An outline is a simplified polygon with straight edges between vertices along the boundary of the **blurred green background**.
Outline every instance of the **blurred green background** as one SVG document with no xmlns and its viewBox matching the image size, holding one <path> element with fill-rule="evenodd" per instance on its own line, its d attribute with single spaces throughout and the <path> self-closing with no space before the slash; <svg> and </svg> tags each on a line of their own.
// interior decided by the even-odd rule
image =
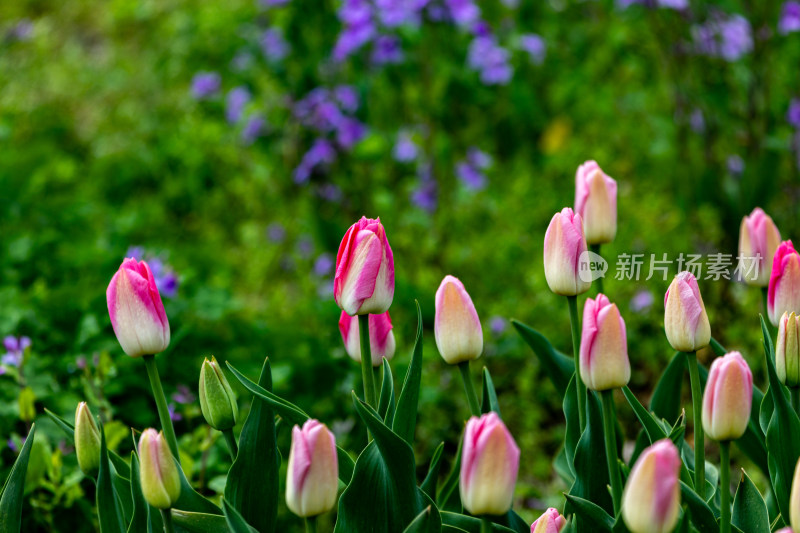
<svg viewBox="0 0 800 533">
<path fill-rule="evenodd" d="M 565 353 L 571 350 L 566 302 L 550 293 L 542 273 L 542 240 L 551 215 L 574 201 L 574 169 L 593 158 L 620 184 L 618 238 L 602 250 L 615 272 L 617 254 L 737 253 L 739 219 L 759 205 L 772 215 L 784 238 L 797 237 L 800 94 L 800 7 L 793 2 L 641 0 L 637 1 L 297 0 L 156 1 L 22 0 L 0 4 L 0 336 L 27 336 L 33 341 L 23 360 L 3 359 L 0 381 L 0 475 L 5 476 L 33 419 L 40 422 L 29 476 L 25 526 L 30 531 L 92 531 L 94 486 L 79 472 L 71 445 L 44 415 L 44 407 L 71 419 L 78 401 L 85 400 L 105 418 L 112 448 L 130 450 L 129 425 L 139 429 L 158 423 L 142 362 L 124 356 L 112 332 L 105 304 L 105 286 L 130 249 L 161 266 L 173 343 L 157 362 L 173 405 L 188 477 L 206 495 L 221 492 L 229 461 L 221 438 L 204 424 L 195 398 L 200 361 L 213 354 L 255 378 L 265 356 L 270 356 L 277 392 L 332 427 L 344 447 L 356 451 L 364 438 L 348 393 L 360 389 L 359 366 L 346 356 L 337 327 L 339 311 L 332 297 L 332 264 L 344 230 L 362 215 L 381 218 L 394 251 L 397 285 L 391 312 L 398 349 L 392 364 L 396 379 L 406 371 L 416 326 L 414 299 L 423 307 L 425 361 L 415 453 L 422 473 L 439 441 L 451 462 L 468 410 L 455 369 L 445 366 L 433 343 L 434 292 L 446 273 L 460 277 L 475 302 L 485 333 L 485 363 L 494 377 L 504 418 L 523 451 L 516 507 L 530 521 L 545 507 L 561 504 L 563 487 L 551 468 L 563 434 L 561 403 L 533 355 L 507 321 L 514 317 L 543 332 Z M 627 323 L 633 388 L 644 401 L 672 352 L 663 334 L 661 298 L 669 282 L 657 273 L 650 281 L 605 280 L 607 295 L 618 304 Z M 757 289 L 725 280 L 700 282 L 715 336 L 725 347 L 741 349 L 763 386 Z M 288 531 L 301 526 L 282 504 L 280 523 Z M 635 438 L 633 416 L 622 402 L 618 414 Z M 288 454 L 289 432 L 278 432 L 284 457 Z M 245 412 L 251 398 L 237 386 Z"/>
</svg>

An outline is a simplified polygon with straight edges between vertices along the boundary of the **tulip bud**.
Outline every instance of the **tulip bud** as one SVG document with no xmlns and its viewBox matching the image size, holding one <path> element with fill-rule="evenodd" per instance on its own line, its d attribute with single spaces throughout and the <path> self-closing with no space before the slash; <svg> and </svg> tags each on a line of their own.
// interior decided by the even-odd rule
<svg viewBox="0 0 800 533">
<path fill-rule="evenodd" d="M 665 329 L 667 337 L 672 347 L 677 351 L 692 352 L 709 345 L 711 336 L 709 321 L 696 279 L 690 272 L 685 271 L 678 274 L 672 282 L 665 295 Z"/>
<path fill-rule="evenodd" d="M 369 219 L 363 217 L 349 228 L 340 244 L 337 256 L 334 284 L 334 296 L 338 306 L 350 316 L 366 314 L 382 314 L 388 310 L 393 300 L 395 281 L 393 255 L 384 228 L 379 219 Z"/>
<path fill-rule="evenodd" d="M 580 346 L 580 377 L 589 389 L 600 391 L 626 386 L 629 380 L 631 371 L 627 350 L 626 327 L 616 305 L 611 303 L 605 295 L 599 294 L 596 300 L 588 298 L 584 307 L 582 335 Z"/>
<path fill-rule="evenodd" d="M 554 508 L 548 508 L 531 526 L 531 533 L 558 533 L 563 529 L 566 524 L 566 519 Z"/>
<path fill-rule="evenodd" d="M 292 441 L 287 471 L 286 502 L 289 509 L 299 517 L 309 517 L 319 515 L 332 509 L 336 503 L 338 488 L 338 462 L 334 435 L 327 427 L 316 420 L 308 419 L 301 428 L 295 424 L 292 433 Z"/>
<path fill-rule="evenodd" d="M 167 443 L 162 433 L 151 428 L 145 430 L 141 435 L 138 447 L 140 463 L 140 481 L 142 493 L 145 499 L 151 506 L 161 509 L 168 509 L 178 500 L 181 491 L 180 478 L 177 466 Z"/>
<path fill-rule="evenodd" d="M 213 355 L 211 361 L 206 358 L 202 364 L 199 382 L 199 397 L 202 413 L 207 423 L 212 427 L 220 431 L 225 431 L 235 426 L 238 415 L 238 408 L 235 394 Z"/>
<path fill-rule="evenodd" d="M 780 242 L 780 234 L 772 219 L 760 208 L 755 208 L 749 216 L 745 216 L 741 222 L 739 243 L 740 269 L 744 280 L 747 284 L 762 287 L 768 287 L 775 252 Z"/>
<path fill-rule="evenodd" d="M 779 329 L 776 346 L 776 368 L 777 374 L 781 382 L 787 386 L 792 388 L 800 386 L 800 318 L 793 311 L 792 313 L 784 312 L 779 323 Z"/>
<path fill-rule="evenodd" d="M 750 418 L 752 399 L 753 379 L 752 374 L 746 362 L 739 352 L 734 351 L 714 360 L 710 369 L 703 397 L 702 425 L 706 435 L 715 440 L 720 441 L 735 440 L 742 436 L 746 429 Z"/>
<path fill-rule="evenodd" d="M 382 358 L 391 359 L 395 353 L 396 345 L 391 319 L 388 312 L 377 315 L 369 314 L 369 328 L 372 365 L 376 367 L 382 365 Z M 360 363 L 361 359 L 360 331 L 358 317 L 349 315 L 342 310 L 339 322 L 339 328 L 345 347 L 346 351 L 351 358 Z"/>
<path fill-rule="evenodd" d="M 463 507 L 473 515 L 503 515 L 510 510 L 518 472 L 520 451 L 511 435 L 497 414 L 491 412 L 480 417 L 473 417 L 467 422 L 462 449 L 462 458 L 460 474 L 460 493 Z"/>
<path fill-rule="evenodd" d="M 565 208 L 560 212 L 555 214 L 552 219 L 545 234 L 544 245 L 544 266 L 546 280 L 552 292 L 559 295 L 574 296 L 587 291 L 590 287 L 590 277 L 580 276 L 581 271 L 590 275 L 587 250 L 587 245 L 583 230 L 583 224 L 581 216 L 575 213 L 569 208 Z"/>
<path fill-rule="evenodd" d="M 114 331 L 123 350 L 130 356 L 135 357 L 159 353 L 168 347 L 170 339 L 170 330 L 167 318 L 155 280 L 147 263 L 143 261 L 137 263 L 136 259 L 128 258 L 122 264 L 113 277 L 107 289 L 107 306 Z"/>
<path fill-rule="evenodd" d="M 796 529 L 800 526 L 800 460 L 798 460 L 794 472 L 793 480 L 790 495 L 790 504 L 789 511 L 790 525 Z"/>
<path fill-rule="evenodd" d="M 791 241 L 784 241 L 779 246 L 774 256 L 768 291 L 768 310 L 769 318 L 773 325 L 777 326 L 780 318 L 784 312 L 794 312 L 800 314 L 800 254 L 794 249 Z"/>
<path fill-rule="evenodd" d="M 774 533 L 793 533 L 792 529 L 789 527 L 785 527 L 778 530 Z"/>
<path fill-rule="evenodd" d="M 590 160 L 579 166 L 576 173 L 576 185 L 575 210 L 583 219 L 586 240 L 588 244 L 601 244 L 613 241 L 617 230 L 617 185 L 616 181 L 604 173 L 595 161 Z"/>
<path fill-rule="evenodd" d="M 435 322 L 434 327 L 435 339 L 439 352 L 448 364 L 455 364 L 476 359 L 480 356 L 483 350 L 483 341 L 482 328 L 476 310 L 470 297 L 461 281 L 451 275 L 447 275 L 440 284 L 435 297 Z"/>
<path fill-rule="evenodd" d="M 669 439 L 662 439 L 644 450 L 637 460 L 628 479 L 623 493 L 622 510 L 623 519 L 631 533 L 668 533 L 672 531 L 678 520 L 680 501 L 679 477 L 681 462 L 677 448 Z"/>
<path fill-rule="evenodd" d="M 74 437 L 75 449 L 79 466 L 83 473 L 90 477 L 96 474 L 99 467 L 101 443 L 101 437 L 99 431 L 92 414 L 88 406 L 85 402 L 80 402 L 77 407 L 75 417 Z"/>
</svg>

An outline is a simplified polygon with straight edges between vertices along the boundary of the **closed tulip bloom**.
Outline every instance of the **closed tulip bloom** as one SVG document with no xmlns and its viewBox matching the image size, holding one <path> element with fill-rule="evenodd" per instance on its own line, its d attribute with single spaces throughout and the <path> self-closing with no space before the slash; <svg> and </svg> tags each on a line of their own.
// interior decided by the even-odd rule
<svg viewBox="0 0 800 533">
<path fill-rule="evenodd" d="M 774 257 L 768 291 L 768 310 L 769 318 L 773 325 L 777 326 L 780 318 L 784 312 L 791 312 L 800 313 L 800 254 L 795 250 L 791 241 L 784 241 L 779 245 Z"/>
<path fill-rule="evenodd" d="M 88 406 L 85 402 L 80 402 L 76 410 L 74 433 L 74 443 L 79 466 L 82 472 L 88 476 L 94 476 L 97 472 L 99 466 L 101 442 L 101 437 L 99 431 L 92 414 Z"/>
<path fill-rule="evenodd" d="M 334 435 L 329 431 L 327 427 L 316 420 L 311 419 L 306 421 L 302 428 L 295 425 L 292 432 L 292 441 L 287 471 L 286 502 L 290 510 L 299 517 L 309 517 L 319 515 L 332 509 L 336 503 L 338 488 L 338 462 Z"/>
<path fill-rule="evenodd" d="M 170 329 L 165 310 L 152 273 L 146 262 L 128 258 L 122 264 L 113 277 L 107 289 L 107 304 L 112 326 L 123 351 L 130 356 L 135 357 L 159 353 L 168 347 L 170 339 Z"/>
<path fill-rule="evenodd" d="M 369 219 L 363 217 L 350 227 L 341 242 L 337 255 L 334 285 L 334 297 L 339 307 L 351 316 L 367 314 L 382 314 L 388 310 L 393 300 L 395 281 L 393 255 L 384 228 L 379 219 Z"/>
<path fill-rule="evenodd" d="M 678 274 L 672 282 L 665 295 L 665 329 L 667 337 L 672 347 L 677 351 L 692 352 L 709 345 L 711 336 L 709 321 L 701 294 L 695 277 L 689 272 L 685 271 Z"/>
<path fill-rule="evenodd" d="M 181 489 L 178 468 L 167 443 L 162 433 L 151 428 L 145 430 L 141 436 L 138 447 L 140 463 L 140 480 L 142 492 L 145 499 L 151 506 L 161 509 L 168 509 L 179 499 Z"/>
<path fill-rule="evenodd" d="M 795 468 L 791 491 L 790 494 L 790 504 L 789 513 L 790 523 L 795 529 L 800 528 L 800 459 Z"/>
<path fill-rule="evenodd" d="M 435 297 L 435 322 L 434 327 L 435 339 L 439 352 L 448 364 L 454 364 L 479 358 L 483 350 L 483 337 L 481 324 L 476 310 L 470 297 L 461 281 L 451 275 L 447 275 L 440 284 Z"/>
<path fill-rule="evenodd" d="M 202 413 L 207 423 L 212 427 L 220 431 L 225 431 L 235 426 L 238 415 L 238 407 L 235 394 L 213 355 L 210 361 L 206 358 L 202 364 L 199 382 L 199 398 Z"/>
<path fill-rule="evenodd" d="M 616 305 L 611 303 L 605 295 L 599 294 L 596 300 L 587 298 L 584 308 L 582 334 L 580 346 L 580 377 L 589 389 L 600 391 L 626 386 L 629 380 L 631 371 L 627 350 L 626 327 Z"/>
<path fill-rule="evenodd" d="M 590 160 L 579 166 L 576 173 L 576 185 L 575 210 L 583 219 L 586 240 L 588 244 L 601 244 L 613 241 L 617 230 L 617 185 L 616 181 L 604 173 L 595 161 Z"/>
<path fill-rule="evenodd" d="M 796 387 L 800 386 L 800 318 L 793 311 L 792 313 L 784 312 L 779 323 L 779 329 L 776 346 L 776 368 L 777 374 L 782 383 L 789 387 Z"/>
<path fill-rule="evenodd" d="M 513 495 L 518 473 L 520 451 L 508 430 L 496 413 L 491 412 L 480 417 L 473 417 L 467 422 L 462 450 L 462 458 L 460 474 L 460 493 L 463 507 L 473 515 L 502 515 L 508 512 L 512 506 Z"/>
<path fill-rule="evenodd" d="M 544 244 L 544 267 L 546 280 L 552 292 L 559 295 L 574 296 L 587 291 L 591 285 L 591 281 L 584 281 L 580 275 L 581 271 L 589 272 L 588 258 L 583 253 L 587 251 L 587 244 L 584 234 L 582 218 L 579 214 L 574 213 L 571 208 L 565 208 L 560 212 L 555 214 L 551 220 L 545 235 Z"/>
<path fill-rule="evenodd" d="M 377 315 L 369 314 L 369 322 L 370 344 L 372 363 L 374 367 L 381 366 L 383 357 L 390 361 L 396 351 L 396 343 L 390 316 L 388 312 Z M 348 315 L 346 312 L 342 311 L 339 322 L 339 328 L 347 354 L 353 359 L 360 363 L 361 359 L 360 331 L 357 317 Z"/>
<path fill-rule="evenodd" d="M 563 529 L 566 524 L 566 519 L 554 508 L 548 508 L 531 526 L 531 533 L 558 533 Z"/>
<path fill-rule="evenodd" d="M 741 222 L 739 244 L 740 268 L 744 280 L 747 284 L 766 288 L 769 284 L 774 254 L 780 243 L 780 234 L 772 219 L 760 208 L 755 208 L 749 216 L 745 216 Z"/>
<path fill-rule="evenodd" d="M 702 422 L 705 433 L 711 438 L 718 441 L 736 440 L 743 435 L 749 421 L 752 401 L 753 378 L 749 367 L 740 353 L 733 351 L 717 359 L 712 363 L 703 397 L 703 403 Z"/>
<path fill-rule="evenodd" d="M 679 477 L 681 462 L 677 448 L 669 439 L 662 439 L 644 450 L 637 460 L 627 480 L 622 499 L 622 513 L 624 521 L 631 533 L 668 533 L 673 530 L 678 520 L 680 503 Z"/>
</svg>

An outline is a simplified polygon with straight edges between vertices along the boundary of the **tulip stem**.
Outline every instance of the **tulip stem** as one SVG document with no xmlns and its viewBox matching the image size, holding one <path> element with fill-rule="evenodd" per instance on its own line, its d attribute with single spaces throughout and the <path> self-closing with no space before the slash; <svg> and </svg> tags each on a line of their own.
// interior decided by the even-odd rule
<svg viewBox="0 0 800 533">
<path fill-rule="evenodd" d="M 491 521 L 488 517 L 484 516 L 481 519 L 481 533 L 491 533 L 492 529 L 492 523 Z"/>
<path fill-rule="evenodd" d="M 358 315 L 361 350 L 361 361 L 362 377 L 364 384 L 364 401 L 372 407 L 376 407 L 375 390 L 375 386 L 373 376 L 370 340 L 369 327 L 369 314 Z"/>
<path fill-rule="evenodd" d="M 616 430 L 615 423 L 613 390 L 603 390 L 601 394 L 603 410 L 603 420 L 606 455 L 614 509 L 614 516 L 618 516 L 620 511 L 622 491 L 622 485 L 617 456 Z"/>
<path fill-rule="evenodd" d="M 457 364 L 461 375 L 465 391 L 468 401 L 471 413 L 474 416 L 480 416 L 481 412 L 477 396 L 471 379 L 469 361 L 463 361 Z"/>
<path fill-rule="evenodd" d="M 800 388 L 796 387 L 790 387 L 789 390 L 790 390 L 792 406 L 797 414 L 800 415 Z"/>
<path fill-rule="evenodd" d="M 316 515 L 311 517 L 305 517 L 305 529 L 306 533 L 317 533 L 317 519 Z"/>
<path fill-rule="evenodd" d="M 575 373 L 578 412 L 579 418 L 580 430 L 582 434 L 586 426 L 585 417 L 585 408 L 586 388 L 580 376 L 579 368 L 580 368 L 579 354 L 580 344 L 580 325 L 577 307 L 577 296 L 567 296 L 570 316 L 572 338 Z"/>
<path fill-rule="evenodd" d="M 225 430 L 222 433 L 224 437 L 231 456 L 232 461 L 235 461 L 238 454 L 238 446 L 232 428 Z"/>
<path fill-rule="evenodd" d="M 705 499 L 705 470 L 704 435 L 702 423 L 702 391 L 700 383 L 698 365 L 696 352 L 686 352 L 690 376 L 693 407 L 693 421 L 695 464 L 695 492 Z"/>
<path fill-rule="evenodd" d="M 597 288 L 599 294 L 604 294 L 603 281 L 603 277 L 601 274 L 595 281 Z M 601 257 L 602 257 L 600 253 L 601 245 L 599 244 L 591 244 L 590 247 L 590 251 L 596 254 Z"/>
<path fill-rule="evenodd" d="M 177 440 L 167 404 L 166 398 L 162 387 L 154 355 L 144 355 L 143 357 L 155 401 L 162 430 L 171 451 L 176 461 L 180 464 L 180 458 Z"/>
<path fill-rule="evenodd" d="M 761 291 L 762 295 L 763 309 L 763 314 L 765 322 L 767 326 L 767 331 L 771 334 L 769 335 L 774 335 L 773 326 L 769 316 L 768 305 L 768 287 L 762 287 Z"/>
<path fill-rule="evenodd" d="M 720 441 L 720 490 L 721 494 L 720 517 L 720 533 L 731 533 L 731 510 L 730 471 L 730 461 L 729 457 L 730 445 L 730 441 Z"/>
<path fill-rule="evenodd" d="M 174 533 L 173 523 L 172 525 L 171 510 L 169 509 L 161 509 L 160 511 L 164 528 L 165 533 Z"/>
</svg>

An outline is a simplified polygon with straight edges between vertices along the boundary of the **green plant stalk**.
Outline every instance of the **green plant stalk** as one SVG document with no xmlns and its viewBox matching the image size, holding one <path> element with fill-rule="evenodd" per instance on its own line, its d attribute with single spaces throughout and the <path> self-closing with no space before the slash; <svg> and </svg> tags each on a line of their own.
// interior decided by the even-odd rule
<svg viewBox="0 0 800 533">
<path fill-rule="evenodd" d="M 791 395 L 791 399 L 792 405 L 796 413 L 800 416 L 800 388 L 796 387 L 791 387 L 789 388 Z"/>
<path fill-rule="evenodd" d="M 702 499 L 705 499 L 705 471 L 704 434 L 702 424 L 702 396 L 696 352 L 686 352 L 690 376 L 693 407 L 693 421 L 694 441 L 695 463 L 695 491 L 700 495 Z"/>
<path fill-rule="evenodd" d="M 603 281 L 603 276 L 596 278 L 595 282 L 597 287 L 597 294 L 604 294 Z M 601 248 L 601 244 L 593 244 L 589 246 L 590 251 L 602 257 L 600 253 Z"/>
<path fill-rule="evenodd" d="M 731 533 L 731 503 L 730 480 L 730 460 L 729 455 L 730 445 L 730 441 L 722 441 L 720 444 L 720 489 L 721 493 L 720 526 L 720 533 Z"/>
<path fill-rule="evenodd" d="M 469 361 L 461 361 L 458 365 L 471 413 L 474 416 L 480 416 L 480 408 L 477 396 L 471 380 L 469 364 Z"/>
<path fill-rule="evenodd" d="M 169 509 L 161 509 L 160 511 L 164 528 L 164 533 L 174 533 L 173 523 L 172 525 L 171 510 Z"/>
<path fill-rule="evenodd" d="M 235 460 L 238 454 L 238 446 L 232 428 L 231 428 L 222 432 L 224 437 L 231 456 L 232 461 L 236 461 Z"/>
<path fill-rule="evenodd" d="M 572 339 L 575 370 L 577 402 L 579 417 L 580 430 L 582 434 L 586 426 L 585 415 L 585 408 L 586 388 L 580 376 L 579 368 L 580 368 L 579 354 L 580 344 L 580 325 L 577 307 L 577 296 L 567 296 L 570 316 Z"/>
<path fill-rule="evenodd" d="M 364 386 L 364 401 L 373 408 L 377 408 L 375 393 L 375 386 L 373 376 L 371 353 L 369 329 L 369 314 L 358 315 L 361 350 L 361 360 L 362 378 Z"/>
<path fill-rule="evenodd" d="M 613 390 L 606 390 L 601 392 L 601 396 L 603 409 L 603 421 L 606 456 L 612 495 L 614 510 L 614 517 L 618 516 L 621 508 L 622 485 L 617 456 L 617 450 L 615 420 L 614 407 Z"/>
<path fill-rule="evenodd" d="M 176 436 L 161 383 L 154 355 L 144 355 L 143 357 L 157 408 L 159 419 L 164 436 L 175 459 L 180 464 L 179 450 Z"/>
<path fill-rule="evenodd" d="M 489 518 L 485 516 L 484 515 L 481 519 L 481 533 L 491 533 L 492 529 L 492 524 Z"/>
<path fill-rule="evenodd" d="M 776 331 L 773 330 L 773 326 L 771 321 L 769 317 L 768 306 L 768 287 L 762 287 L 761 289 L 764 315 L 765 321 L 767 325 L 767 328 L 771 335 L 775 335 Z"/>
<path fill-rule="evenodd" d="M 316 533 L 317 529 L 317 519 L 316 515 L 311 517 L 305 517 L 305 529 L 306 533 Z"/>
<path fill-rule="evenodd" d="M 379 395 L 382 388 L 383 379 L 382 374 L 382 365 L 380 366 L 373 366 L 373 381 L 375 385 L 376 394 Z"/>
</svg>

